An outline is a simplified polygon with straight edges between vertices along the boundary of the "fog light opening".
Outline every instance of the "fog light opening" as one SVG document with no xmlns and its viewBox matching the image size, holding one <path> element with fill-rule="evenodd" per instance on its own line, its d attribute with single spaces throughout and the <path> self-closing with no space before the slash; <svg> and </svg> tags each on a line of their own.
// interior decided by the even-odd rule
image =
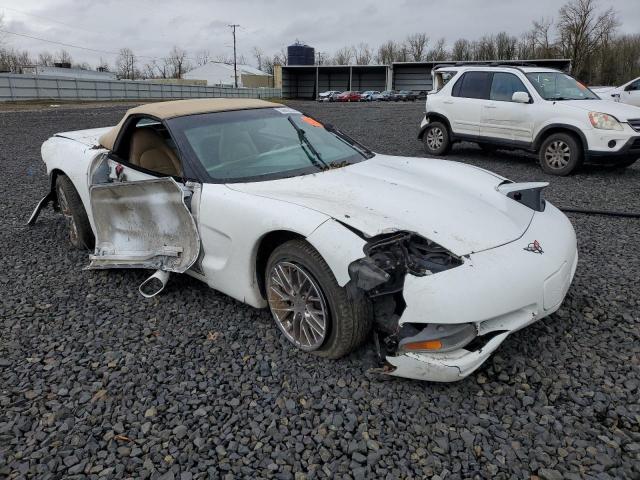
<svg viewBox="0 0 640 480">
<path fill-rule="evenodd" d="M 617 142 L 614 140 L 610 140 L 608 143 L 608 147 L 610 148 L 614 148 L 616 146 Z"/>
</svg>

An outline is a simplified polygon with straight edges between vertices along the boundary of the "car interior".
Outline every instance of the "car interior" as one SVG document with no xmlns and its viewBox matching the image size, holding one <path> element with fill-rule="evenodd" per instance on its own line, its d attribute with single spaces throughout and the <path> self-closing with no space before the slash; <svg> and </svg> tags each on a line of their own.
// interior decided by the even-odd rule
<svg viewBox="0 0 640 480">
<path fill-rule="evenodd" d="M 182 164 L 167 130 L 159 121 L 144 118 L 136 122 L 135 126 L 131 127 L 123 139 L 125 146 L 120 150 L 128 152 L 128 160 L 130 164 L 165 176 L 182 176 Z M 127 143 L 129 148 L 125 148 Z"/>
</svg>

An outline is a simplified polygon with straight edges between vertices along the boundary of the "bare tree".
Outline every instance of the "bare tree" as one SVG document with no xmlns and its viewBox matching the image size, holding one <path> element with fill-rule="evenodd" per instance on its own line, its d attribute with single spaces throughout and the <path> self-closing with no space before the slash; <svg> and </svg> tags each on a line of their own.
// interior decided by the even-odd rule
<svg viewBox="0 0 640 480">
<path fill-rule="evenodd" d="M 463 61 L 467 61 L 472 60 L 471 43 L 466 39 L 461 38 L 455 41 L 452 49 L 451 56 L 453 60 Z"/>
<path fill-rule="evenodd" d="M 67 63 L 71 64 L 72 62 L 72 58 L 70 54 L 66 50 L 62 49 L 55 54 L 54 59 L 55 57 L 55 62 L 60 63 Z"/>
<path fill-rule="evenodd" d="M 53 66 L 54 62 L 54 56 L 48 51 L 43 51 L 38 54 L 38 58 L 37 63 L 40 66 Z"/>
<path fill-rule="evenodd" d="M 531 37 L 533 44 L 533 56 L 541 58 L 549 58 L 557 56 L 557 49 L 555 43 L 551 37 L 552 35 L 553 19 L 540 18 L 542 19 L 533 22 L 533 27 L 531 33 Z"/>
<path fill-rule="evenodd" d="M 209 50 L 205 49 L 196 53 L 196 55 L 195 62 L 197 66 L 202 66 L 210 62 L 211 58 L 211 55 Z"/>
<path fill-rule="evenodd" d="M 135 80 L 136 72 L 136 64 L 137 60 L 133 52 L 130 48 L 123 48 L 119 50 L 119 55 L 116 61 L 116 69 L 119 76 L 124 79 L 128 79 Z"/>
<path fill-rule="evenodd" d="M 4 34 L 2 33 L 0 33 L 0 47 L 1 49 L 4 42 Z M 3 19 L 4 17 L 3 13 L 0 13 L 0 28 L 2 28 L 4 23 Z"/>
<path fill-rule="evenodd" d="M 172 78 L 180 79 L 184 73 L 190 69 L 190 64 L 186 50 L 183 49 L 175 45 L 171 50 L 169 54 L 165 59 L 165 64 L 167 65 L 167 69 L 169 73 L 169 77 Z"/>
<path fill-rule="evenodd" d="M 473 43 L 473 60 L 491 60 L 496 59 L 496 54 L 495 37 L 492 35 L 485 35 L 478 40 Z"/>
<path fill-rule="evenodd" d="M 446 60 L 449 54 L 446 48 L 446 38 L 440 38 L 436 43 L 433 48 L 428 51 L 426 56 L 427 60 L 432 61 L 439 61 Z"/>
<path fill-rule="evenodd" d="M 352 47 L 354 52 L 355 60 L 356 65 L 366 65 L 370 64 L 373 57 L 373 54 L 371 49 L 367 43 L 362 42 L 356 47 Z"/>
<path fill-rule="evenodd" d="M 287 65 L 288 63 L 288 52 L 287 48 L 284 47 L 283 46 L 278 54 L 276 54 L 280 65 Z"/>
<path fill-rule="evenodd" d="M 517 55 L 517 38 L 509 35 L 505 32 L 499 32 L 495 37 L 495 49 L 496 59 L 503 60 L 508 60 L 515 59 Z"/>
<path fill-rule="evenodd" d="M 389 40 L 378 47 L 378 51 L 376 57 L 377 63 L 382 64 L 390 64 L 397 60 L 400 54 L 400 46 L 395 42 L 393 40 Z"/>
<path fill-rule="evenodd" d="M 33 60 L 27 50 L 20 51 L 14 49 L 0 48 L 0 71 L 9 71 L 13 73 L 22 73 L 24 65 L 25 66 L 33 65 Z"/>
<path fill-rule="evenodd" d="M 336 51 L 334 55 L 333 63 L 336 65 L 347 65 L 351 64 L 355 53 L 353 47 L 349 47 L 345 46 Z"/>
<path fill-rule="evenodd" d="M 263 51 L 260 47 L 256 46 L 254 46 L 252 50 L 252 53 L 255 60 L 256 66 L 258 70 L 262 70 L 263 66 L 263 62 L 265 55 Z"/>
<path fill-rule="evenodd" d="M 619 23 L 615 10 L 610 8 L 600 13 L 597 12 L 597 5 L 595 0 L 572 0 L 561 7 L 558 20 L 559 42 L 563 56 L 571 58 L 573 63 L 573 71 L 578 77 L 589 80 L 592 74 L 588 70 L 588 62 L 600 46 L 608 42 L 615 33 Z"/>
<path fill-rule="evenodd" d="M 413 61 L 420 61 L 424 60 L 426 54 L 427 46 L 429 41 L 429 37 L 424 33 L 415 33 L 408 36 L 405 42 L 407 47 L 408 53 L 409 58 Z"/>
</svg>

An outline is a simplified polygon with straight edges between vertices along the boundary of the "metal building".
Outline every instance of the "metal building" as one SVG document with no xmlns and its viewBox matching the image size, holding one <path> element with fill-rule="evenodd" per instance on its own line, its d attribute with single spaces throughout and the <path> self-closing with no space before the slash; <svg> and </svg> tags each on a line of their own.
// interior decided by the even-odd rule
<svg viewBox="0 0 640 480">
<path fill-rule="evenodd" d="M 398 90 L 424 90 L 428 91 L 433 88 L 431 72 L 436 65 L 456 65 L 456 61 L 426 61 L 424 62 L 394 62 L 392 65 L 392 84 L 389 89 Z M 538 66 L 557 69 L 569 73 L 571 69 L 571 60 L 567 59 L 535 59 L 531 60 L 489 61 L 463 62 L 466 64 L 474 64 L 483 65 L 494 63 L 508 65 L 516 65 L 525 63 Z"/>
<path fill-rule="evenodd" d="M 456 65 L 456 61 L 430 61 L 428 62 L 395 62 L 391 66 L 383 65 L 316 65 L 312 66 L 294 65 L 282 66 L 280 71 L 275 74 L 277 81 L 276 87 L 281 87 L 283 98 L 315 99 L 320 92 L 331 90 L 345 91 L 350 90 L 360 91 L 371 90 L 424 90 L 428 91 L 432 89 L 432 80 L 431 71 L 437 65 Z M 503 61 L 497 62 L 466 62 L 480 65 L 492 63 L 511 64 L 515 65 L 525 63 L 570 72 L 572 62 L 568 59 L 538 59 L 534 60 Z"/>
</svg>

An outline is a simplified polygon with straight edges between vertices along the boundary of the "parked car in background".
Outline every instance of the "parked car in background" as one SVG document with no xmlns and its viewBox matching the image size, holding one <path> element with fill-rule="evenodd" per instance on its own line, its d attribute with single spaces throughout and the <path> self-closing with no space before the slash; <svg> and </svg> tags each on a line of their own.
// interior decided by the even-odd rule
<svg viewBox="0 0 640 480">
<path fill-rule="evenodd" d="M 336 101 L 341 102 L 359 102 L 361 97 L 360 93 L 356 91 L 346 91 L 336 96 Z"/>
<path fill-rule="evenodd" d="M 575 231 L 565 215 L 542 197 L 546 183 L 516 183 L 475 166 L 424 158 L 396 157 L 374 153 L 336 129 L 286 106 L 258 100 L 221 98 L 160 102 L 131 108 L 115 127 L 58 133 L 43 143 L 41 151 L 49 177 L 49 188 L 28 222 L 33 226 L 43 206 L 54 204 L 65 218 L 72 246 L 90 249 L 88 270 L 133 268 L 156 270 L 138 289 L 148 298 L 160 293 L 171 275 L 184 273 L 233 298 L 257 308 L 269 308 L 278 329 L 291 346 L 323 358 L 339 358 L 355 350 L 375 329 L 382 374 L 436 381 L 456 381 L 474 372 L 512 333 L 550 315 L 560 307 L 572 281 L 578 260 Z M 118 298 L 104 298 L 101 308 L 106 312 Z M 80 298 L 84 292 L 70 292 Z"/>
<path fill-rule="evenodd" d="M 417 97 L 417 96 L 414 92 L 405 90 L 402 90 L 398 92 L 394 98 L 394 101 L 415 101 Z"/>
<path fill-rule="evenodd" d="M 619 87 L 595 87 L 590 89 L 603 99 L 610 100 L 635 106 L 640 108 L 640 77 L 626 83 Z"/>
<path fill-rule="evenodd" d="M 393 90 L 386 90 L 382 92 L 381 92 L 379 101 L 389 101 L 393 100 L 393 99 L 396 94 L 397 93 Z"/>
<path fill-rule="evenodd" d="M 380 95 L 380 91 L 367 90 L 369 91 L 366 91 L 362 92 L 360 101 L 372 101 L 376 99 L 373 97 L 376 97 Z"/>
<path fill-rule="evenodd" d="M 518 148 L 537 153 L 541 167 L 547 173 L 555 175 L 569 175 L 585 161 L 613 163 L 621 167 L 631 166 L 640 156 L 640 108 L 604 100 L 572 77 L 558 70 L 536 67 L 496 66 L 446 66 L 446 71 L 456 73 L 439 91 L 429 93 L 426 102 L 426 113 L 420 127 L 419 138 L 423 140 L 426 152 L 431 155 L 445 155 L 453 143 L 461 141 L 477 142 L 484 150 L 490 151 L 500 148 Z"/>
<path fill-rule="evenodd" d="M 335 101 L 336 97 L 341 93 L 340 91 L 336 91 L 330 90 L 331 91 L 326 91 L 319 94 L 318 99 L 319 102 L 331 102 Z"/>
<path fill-rule="evenodd" d="M 415 96 L 417 100 L 423 100 L 427 98 L 428 92 L 425 90 L 415 90 L 417 91 L 412 91 L 412 92 Z"/>
</svg>

